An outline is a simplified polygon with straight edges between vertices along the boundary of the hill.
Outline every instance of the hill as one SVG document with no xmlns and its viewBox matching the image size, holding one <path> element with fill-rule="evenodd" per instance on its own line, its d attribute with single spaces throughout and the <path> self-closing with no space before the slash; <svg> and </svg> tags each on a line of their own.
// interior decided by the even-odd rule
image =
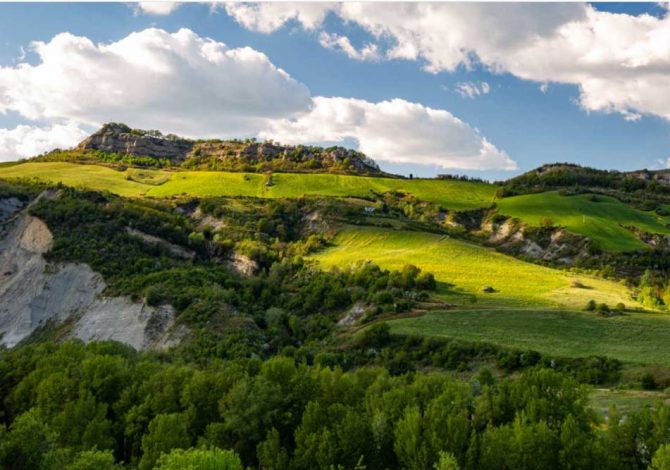
<svg viewBox="0 0 670 470">
<path fill-rule="evenodd" d="M 434 274 L 440 285 L 437 293 L 448 302 L 463 306 L 489 307 L 493 306 L 520 307 L 557 307 L 581 309 L 592 299 L 612 305 L 623 303 L 630 307 L 639 307 L 638 303 L 631 299 L 629 290 L 622 284 L 589 276 L 569 273 L 521 261 L 478 245 L 436 234 L 371 227 L 345 227 L 332 240 L 333 245 L 312 256 L 326 267 L 343 266 L 368 260 L 388 269 L 397 269 L 409 263 Z M 486 287 L 494 289 L 490 294 L 484 291 Z"/>
<path fill-rule="evenodd" d="M 499 213 L 518 218 L 532 225 L 554 224 L 565 227 L 572 232 L 581 234 L 597 242 L 603 250 L 618 251 L 630 251 L 648 248 L 648 245 L 641 241 L 638 231 L 654 234 L 670 235 L 669 220 L 667 216 L 661 216 L 652 211 L 642 211 L 625 204 L 614 198 L 601 195 L 587 194 L 564 196 L 554 191 L 503 198 L 497 201 Z"/>
<path fill-rule="evenodd" d="M 172 171 L 131 168 L 120 170 L 98 165 L 61 162 L 41 162 L 31 161 L 0 169 L 0 179 L 34 178 L 53 183 L 61 182 L 67 185 L 135 197 L 146 196 L 160 198 L 186 195 L 195 197 L 240 196 L 272 198 L 312 196 L 345 196 L 368 197 L 374 192 L 381 193 L 389 191 L 406 191 L 422 199 L 456 210 L 474 209 L 491 206 L 496 187 L 486 183 L 454 180 L 410 180 L 393 178 L 350 175 L 299 173 L 279 173 L 268 176 L 255 173 L 194 171 Z"/>
<path fill-rule="evenodd" d="M 109 123 L 81 142 L 76 148 L 64 151 L 58 149 L 37 158 L 42 161 L 59 161 L 101 163 L 118 166 L 123 165 L 158 168 L 173 167 L 204 170 L 260 172 L 274 171 L 323 172 L 369 175 L 383 175 L 376 163 L 360 152 L 342 147 L 289 146 L 271 142 L 258 142 L 253 139 L 241 140 L 196 140 L 183 138 L 172 134 L 164 135 L 158 130 L 149 131 L 134 129 L 119 123 Z"/>
</svg>

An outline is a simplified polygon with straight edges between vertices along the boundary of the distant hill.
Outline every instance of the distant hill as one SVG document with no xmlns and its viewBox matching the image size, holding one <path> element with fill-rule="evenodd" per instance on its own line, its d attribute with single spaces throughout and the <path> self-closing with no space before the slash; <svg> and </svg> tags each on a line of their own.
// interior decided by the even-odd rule
<svg viewBox="0 0 670 470">
<path fill-rule="evenodd" d="M 503 196 L 516 195 L 565 188 L 575 187 L 627 191 L 627 192 L 642 191 L 651 193 L 670 194 L 670 170 L 663 170 L 653 171 L 644 169 L 630 172 L 622 172 L 614 170 L 601 170 L 568 163 L 546 164 L 504 182 L 503 187 Z"/>
<path fill-rule="evenodd" d="M 133 129 L 122 123 L 108 123 L 83 141 L 74 149 L 53 151 L 37 158 L 43 161 L 63 161 L 108 164 L 158 168 L 173 167 L 202 170 L 259 172 L 275 171 L 280 172 L 322 172 L 376 176 L 385 175 L 376 163 L 361 152 L 341 147 L 293 146 L 283 145 L 269 141 L 259 143 L 253 139 L 239 140 L 195 140 L 183 138 L 172 134 L 163 135 L 160 131 Z"/>
</svg>

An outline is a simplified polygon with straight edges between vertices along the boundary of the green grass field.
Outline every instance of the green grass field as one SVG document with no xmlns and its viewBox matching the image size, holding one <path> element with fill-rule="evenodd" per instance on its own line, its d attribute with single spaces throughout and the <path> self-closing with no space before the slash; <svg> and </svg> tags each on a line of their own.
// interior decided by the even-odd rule
<svg viewBox="0 0 670 470">
<path fill-rule="evenodd" d="M 127 179 L 126 173 L 114 170 L 106 167 L 94 165 L 80 165 L 62 162 L 50 162 L 36 163 L 30 162 L 7 167 L 0 167 L 0 178 L 12 179 L 19 178 L 33 178 L 54 183 L 61 182 L 66 185 L 74 187 L 82 187 L 95 190 L 112 192 L 127 197 L 135 197 L 143 195 L 152 186 Z"/>
<path fill-rule="evenodd" d="M 614 251 L 626 251 L 646 248 L 645 244 L 640 241 L 628 230 L 621 225 L 631 225 L 652 233 L 670 234 L 670 230 L 663 219 L 652 212 L 639 211 L 622 203 L 615 199 L 598 195 L 597 202 L 589 201 L 589 195 L 561 196 L 556 192 L 545 193 L 510 197 L 497 201 L 500 213 L 520 219 L 533 225 L 539 225 L 546 216 L 556 224 L 562 226 L 575 233 L 582 234 L 598 242 L 603 249 Z"/>
<path fill-rule="evenodd" d="M 465 310 L 459 311 L 432 312 L 419 317 L 394 320 L 389 322 L 394 333 L 460 338 L 464 340 L 489 342 L 508 347 L 536 350 L 543 353 L 565 357 L 583 357 L 595 355 L 602 355 L 629 362 L 670 366 L 670 356 L 667 348 L 670 343 L 670 315 L 663 313 L 634 313 L 608 318 L 589 312 L 582 312 L 527 310 Z"/>
<path fill-rule="evenodd" d="M 242 195 L 273 198 L 309 196 L 369 196 L 372 192 L 403 191 L 408 192 L 423 200 L 440 204 L 446 208 L 458 210 L 486 207 L 491 204 L 495 191 L 495 186 L 483 183 L 440 180 L 410 180 L 326 174 L 303 174 L 277 173 L 272 175 L 272 186 L 266 186 L 267 179 L 264 175 L 220 172 L 187 171 L 175 173 L 169 182 L 149 190 L 148 195 L 159 197 L 177 195 L 184 193 L 202 196 L 223 196 Z"/>
<path fill-rule="evenodd" d="M 658 391 L 628 390 L 606 389 L 593 389 L 589 396 L 590 402 L 590 406 L 595 410 L 603 417 L 607 417 L 610 406 L 615 405 L 619 413 L 623 415 L 638 411 L 646 406 L 655 407 L 660 401 L 670 406 L 670 398 L 666 392 Z"/>
<path fill-rule="evenodd" d="M 334 245 L 312 257 L 326 266 L 341 266 L 364 260 L 371 260 L 385 268 L 398 269 L 407 264 L 413 264 L 426 271 L 434 273 L 438 281 L 454 284 L 454 288 L 440 289 L 439 295 L 449 302 L 471 305 L 471 297 L 476 297 L 476 306 L 534 307 L 535 306 L 581 308 L 591 299 L 613 305 L 622 302 L 627 306 L 639 308 L 638 303 L 631 299 L 627 288 L 619 283 L 584 275 L 573 274 L 521 261 L 480 246 L 430 233 L 402 231 L 370 227 L 347 227 L 340 231 L 333 241 Z M 492 293 L 482 293 L 482 287 L 491 286 L 498 292 Z M 587 288 L 571 286 L 574 281 L 582 284 Z"/>
<path fill-rule="evenodd" d="M 446 208 L 458 210 L 486 207 L 492 203 L 496 186 L 484 183 L 442 180 L 411 180 L 325 174 L 300 174 L 280 173 L 272 175 L 273 186 L 266 186 L 267 177 L 263 174 L 220 172 L 190 171 L 169 172 L 158 170 L 143 170 L 131 169 L 123 172 L 96 165 L 82 165 L 59 162 L 31 162 L 0 168 L 0 178 L 12 178 L 33 177 L 53 182 L 60 182 L 72 186 L 83 186 L 96 190 L 106 190 L 125 196 L 139 196 L 166 197 L 186 194 L 197 197 L 218 196 L 246 196 L 274 198 L 308 196 L 368 196 L 372 191 L 381 192 L 400 190 L 409 192 L 421 199 L 440 204 Z"/>
</svg>

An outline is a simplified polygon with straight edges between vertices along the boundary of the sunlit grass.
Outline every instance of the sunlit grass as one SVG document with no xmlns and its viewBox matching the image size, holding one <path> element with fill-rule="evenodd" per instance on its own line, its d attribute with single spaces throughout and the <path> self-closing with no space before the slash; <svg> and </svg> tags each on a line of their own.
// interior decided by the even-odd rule
<svg viewBox="0 0 670 470">
<path fill-rule="evenodd" d="M 545 218 L 550 219 L 554 224 L 562 226 L 575 233 L 582 234 L 596 241 L 604 250 L 621 251 L 637 250 L 647 246 L 637 238 L 623 226 L 634 226 L 651 233 L 670 234 L 663 218 L 654 213 L 637 210 L 612 198 L 598 195 L 595 202 L 591 200 L 591 195 L 562 196 L 555 192 L 542 193 L 505 198 L 497 202 L 500 213 L 518 218 L 533 225 L 540 225 Z"/>
<path fill-rule="evenodd" d="M 576 274 L 528 263 L 477 245 L 435 234 L 370 227 L 346 227 L 339 232 L 333 241 L 333 245 L 312 257 L 326 266 L 341 266 L 364 260 L 370 260 L 386 268 L 398 269 L 407 264 L 413 264 L 426 271 L 434 273 L 438 281 L 455 285 L 450 289 L 441 289 L 441 295 L 450 302 L 462 304 L 471 304 L 473 297 L 478 305 L 530 307 L 539 305 L 583 308 L 590 299 L 613 306 L 620 302 L 630 306 L 639 306 L 630 296 L 628 290 L 623 284 L 581 274 Z M 481 290 L 485 287 L 492 287 L 496 292 L 487 294 Z"/>
</svg>

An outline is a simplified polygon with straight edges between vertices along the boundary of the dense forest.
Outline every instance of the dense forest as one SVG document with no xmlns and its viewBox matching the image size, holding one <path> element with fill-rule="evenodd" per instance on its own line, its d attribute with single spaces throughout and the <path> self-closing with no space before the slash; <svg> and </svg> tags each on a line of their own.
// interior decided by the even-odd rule
<svg viewBox="0 0 670 470">
<path fill-rule="evenodd" d="M 297 356 L 281 355 L 264 361 L 258 358 L 228 360 L 212 359 L 198 366 L 179 357 L 139 353 L 117 343 L 70 343 L 29 345 L 1 354 L 0 417 L 0 461 L 6 469 L 109 469 L 122 463 L 133 468 L 241 468 L 245 466 L 268 469 L 357 468 L 462 469 L 634 469 L 665 469 L 670 463 L 670 409 L 662 404 L 622 418 L 613 407 L 605 424 L 587 405 L 586 391 L 574 378 L 548 368 L 533 367 L 516 378 L 498 379 L 486 368 L 466 379 L 442 373 L 411 372 L 393 375 L 384 367 L 360 367 L 345 372 L 339 366 L 310 365 Z M 369 344 L 371 354 L 377 345 Z"/>
</svg>

